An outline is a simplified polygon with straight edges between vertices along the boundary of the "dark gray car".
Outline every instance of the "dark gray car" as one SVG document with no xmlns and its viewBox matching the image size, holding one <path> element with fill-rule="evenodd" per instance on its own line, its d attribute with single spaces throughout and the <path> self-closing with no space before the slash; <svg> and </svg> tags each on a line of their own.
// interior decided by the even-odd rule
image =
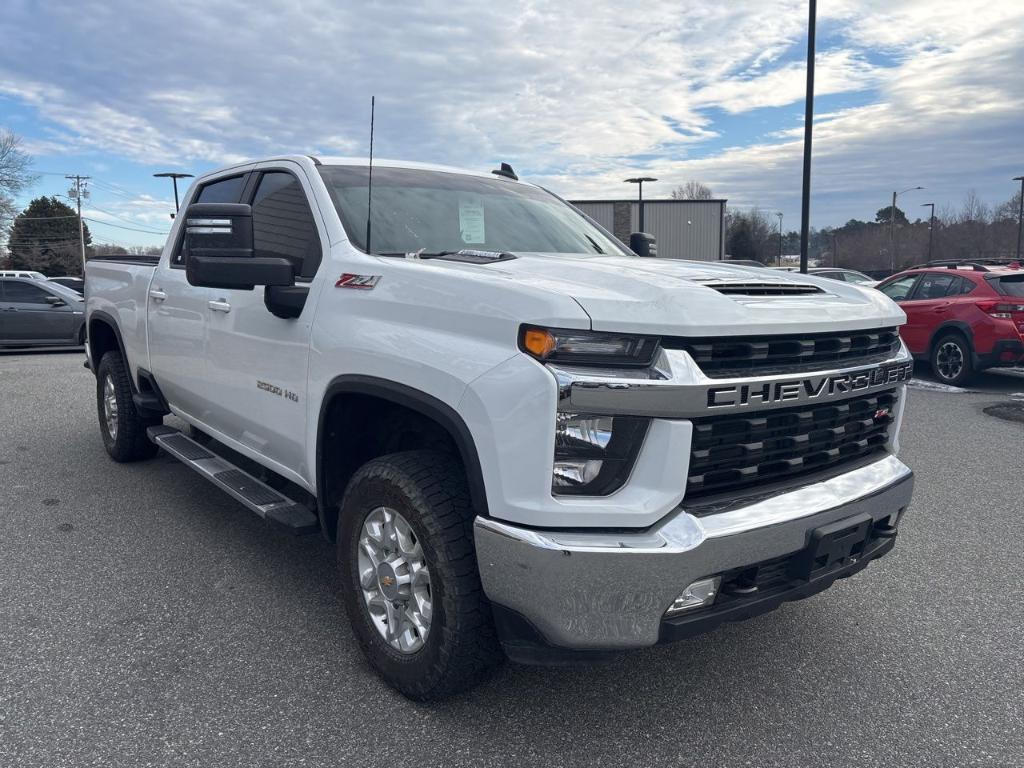
<svg viewBox="0 0 1024 768">
<path fill-rule="evenodd" d="M 59 284 L 47 281 L 24 278 L 0 277 L 0 346 L 31 346 L 84 345 L 84 300 L 80 294 Z"/>
</svg>

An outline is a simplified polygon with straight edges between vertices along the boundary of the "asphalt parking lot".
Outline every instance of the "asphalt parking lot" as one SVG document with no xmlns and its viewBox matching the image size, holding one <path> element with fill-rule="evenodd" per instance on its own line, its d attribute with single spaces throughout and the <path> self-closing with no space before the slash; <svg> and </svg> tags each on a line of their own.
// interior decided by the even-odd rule
<svg viewBox="0 0 1024 768">
<path fill-rule="evenodd" d="M 1024 424 L 987 416 L 985 406 L 1024 401 L 1024 375 L 984 375 L 969 393 L 914 387 L 903 431 L 903 458 L 918 473 L 915 499 L 894 553 L 830 591 L 750 622 L 725 626 L 703 637 L 626 656 L 610 665 L 568 669 L 505 667 L 483 686 L 455 700 L 432 706 L 414 705 L 385 687 L 362 661 L 337 599 L 332 548 L 316 537 L 296 539 L 274 533 L 240 505 L 167 456 L 138 465 L 118 465 L 106 458 L 96 426 L 94 384 L 80 353 L 0 353 L 0 766 L 276 766 L 395 765 L 1024 766 L 1024 609 L 1018 577 L 1024 540 Z"/>
</svg>

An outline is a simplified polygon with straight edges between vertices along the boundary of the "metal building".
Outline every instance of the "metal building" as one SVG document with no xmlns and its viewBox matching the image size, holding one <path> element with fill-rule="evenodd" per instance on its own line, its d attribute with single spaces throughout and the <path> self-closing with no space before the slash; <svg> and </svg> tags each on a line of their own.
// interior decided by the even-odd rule
<svg viewBox="0 0 1024 768">
<path fill-rule="evenodd" d="M 660 200 L 644 200 L 645 230 L 656 238 L 659 257 L 712 261 L 723 259 L 725 254 L 725 212 L 726 200 Z M 573 204 L 628 245 L 629 235 L 639 229 L 639 206 L 637 200 L 576 200 Z"/>
</svg>

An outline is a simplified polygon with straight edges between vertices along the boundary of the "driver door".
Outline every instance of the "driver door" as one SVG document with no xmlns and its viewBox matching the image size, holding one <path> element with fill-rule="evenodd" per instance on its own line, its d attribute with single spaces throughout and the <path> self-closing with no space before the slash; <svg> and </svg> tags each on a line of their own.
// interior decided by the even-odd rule
<svg viewBox="0 0 1024 768">
<path fill-rule="evenodd" d="M 298 318 L 285 319 L 271 314 L 264 302 L 264 288 L 249 290 L 212 288 L 206 336 L 210 401 L 209 424 L 220 433 L 275 463 L 275 470 L 298 481 L 309 477 L 305 451 L 307 373 L 313 302 L 309 299 Z M 300 165 L 277 162 L 256 168 L 241 201 L 252 205 L 253 251 L 258 256 L 285 257 L 295 265 L 296 286 L 311 286 L 328 240 L 316 205 L 311 205 L 312 191 Z"/>
</svg>

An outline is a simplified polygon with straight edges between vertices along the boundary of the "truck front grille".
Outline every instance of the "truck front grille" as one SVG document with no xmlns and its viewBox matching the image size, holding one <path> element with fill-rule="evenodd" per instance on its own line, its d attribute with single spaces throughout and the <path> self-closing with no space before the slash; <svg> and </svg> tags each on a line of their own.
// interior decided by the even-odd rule
<svg viewBox="0 0 1024 768">
<path fill-rule="evenodd" d="M 825 404 L 805 405 L 771 411 L 696 418 L 692 421 L 694 429 L 687 485 L 686 498 L 763 484 L 840 465 L 884 449 L 889 437 L 888 430 L 893 421 L 897 398 L 895 389 Z"/>
<path fill-rule="evenodd" d="M 687 350 L 706 376 L 714 378 L 820 371 L 831 368 L 850 367 L 877 362 L 893 357 L 901 347 L 897 328 L 886 328 L 840 333 L 811 334 L 800 336 L 764 336 L 708 339 L 694 338 L 662 339 L 663 346 Z"/>
</svg>

